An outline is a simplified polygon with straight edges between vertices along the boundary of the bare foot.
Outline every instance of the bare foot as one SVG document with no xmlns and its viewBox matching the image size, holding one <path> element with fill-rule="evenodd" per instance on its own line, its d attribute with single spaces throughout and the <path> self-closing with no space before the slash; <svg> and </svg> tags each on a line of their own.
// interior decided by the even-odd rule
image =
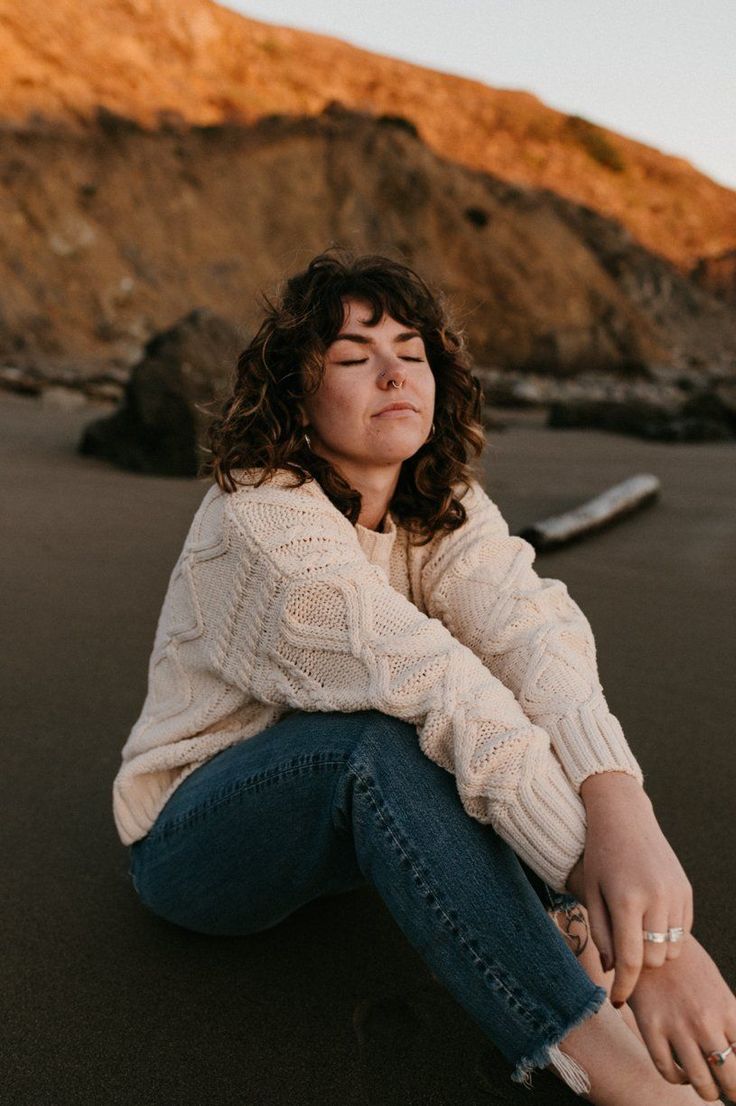
<svg viewBox="0 0 736 1106">
<path fill-rule="evenodd" d="M 638 1025 L 633 1011 L 627 1003 L 616 1009 L 607 1001 L 597 1013 L 570 1032 L 561 1044 L 561 1051 L 577 1060 L 586 1072 L 591 1084 L 590 1094 L 582 1094 L 583 1098 L 600 1106 L 632 1106 L 639 1101 L 649 1106 L 697 1106 L 705 1100 L 688 1083 L 684 1072 L 682 1086 L 666 1081 L 655 1065 Z M 597 949 L 590 935 L 585 908 L 581 906 L 566 914 L 562 911 L 552 914 L 553 919 L 589 976 L 595 984 L 603 987 L 610 998 L 615 972 L 603 970 Z"/>
</svg>

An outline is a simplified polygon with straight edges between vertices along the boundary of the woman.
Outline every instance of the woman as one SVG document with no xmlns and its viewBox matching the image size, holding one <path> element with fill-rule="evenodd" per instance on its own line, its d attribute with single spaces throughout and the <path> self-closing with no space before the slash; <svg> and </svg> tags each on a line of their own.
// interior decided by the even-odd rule
<svg viewBox="0 0 736 1106">
<path fill-rule="evenodd" d="M 540 579 L 532 569 L 533 548 L 515 536 L 471 472 L 468 455 L 481 453 L 480 388 L 444 303 L 412 269 L 386 258 L 327 251 L 290 279 L 240 359 L 234 388 L 210 431 L 212 485 L 203 498 L 171 576 L 150 659 L 148 695 L 127 742 L 114 787 L 114 815 L 137 892 L 148 909 L 177 924 L 208 934 L 249 934 L 273 926 L 311 899 L 371 883 L 434 975 L 477 1020 L 513 1066 L 512 1079 L 529 1084 L 532 1069 L 547 1066 L 590 1102 L 652 1105 L 716 1100 L 720 1088 L 736 1097 L 736 1000 L 692 933 L 691 887 L 655 819 L 640 769 L 599 685 L 591 627 L 560 581 Z"/>
</svg>

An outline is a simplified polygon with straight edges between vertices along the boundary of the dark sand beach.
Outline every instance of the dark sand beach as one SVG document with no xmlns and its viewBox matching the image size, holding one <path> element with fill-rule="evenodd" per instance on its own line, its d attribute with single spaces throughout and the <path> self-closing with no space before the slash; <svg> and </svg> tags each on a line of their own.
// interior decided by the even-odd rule
<svg viewBox="0 0 736 1106">
<path fill-rule="evenodd" d="M 534 1075 L 534 1092 L 510 1084 L 508 1068 L 469 1016 L 436 984 L 371 887 L 310 904 L 271 931 L 247 938 L 206 938 L 159 921 L 138 904 L 112 820 L 111 786 L 125 738 L 143 702 L 149 653 L 166 583 L 207 482 L 134 475 L 75 453 L 81 428 L 103 409 L 58 410 L 32 398 L 0 394 L 0 431 L 3 540 L 0 547 L 3 623 L 1 790 L 4 819 L 2 1101 L 26 1106 L 231 1106 L 334 1106 L 580 1102 L 549 1073 Z M 491 434 L 485 463 L 486 487 L 515 530 L 569 507 L 636 472 L 653 472 L 662 482 L 660 502 L 582 543 L 537 558 L 538 574 L 563 579 L 594 627 L 603 687 L 642 766 L 655 810 L 695 889 L 695 931 L 732 985 L 736 984 L 734 784 L 734 660 L 736 593 L 736 449 L 732 443 L 668 445 L 592 431 L 547 431 L 540 416 L 513 414 L 508 430 Z"/>
</svg>

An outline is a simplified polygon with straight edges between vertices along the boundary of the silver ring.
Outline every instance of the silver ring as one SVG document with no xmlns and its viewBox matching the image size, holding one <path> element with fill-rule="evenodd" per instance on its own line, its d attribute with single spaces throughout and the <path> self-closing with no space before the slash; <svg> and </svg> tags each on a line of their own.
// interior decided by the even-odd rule
<svg viewBox="0 0 736 1106">
<path fill-rule="evenodd" d="M 654 943 L 665 943 L 668 939 L 668 933 L 663 933 L 643 930 L 644 940 Z"/>
<path fill-rule="evenodd" d="M 672 942 L 683 940 L 685 935 L 685 929 L 682 927 L 670 927 L 667 932 L 669 941 Z"/>
<path fill-rule="evenodd" d="M 706 1058 L 708 1063 L 715 1066 L 719 1066 L 725 1063 L 725 1061 L 729 1054 L 734 1051 L 734 1044 L 732 1043 L 723 1051 L 714 1050 L 707 1054 Z"/>
</svg>

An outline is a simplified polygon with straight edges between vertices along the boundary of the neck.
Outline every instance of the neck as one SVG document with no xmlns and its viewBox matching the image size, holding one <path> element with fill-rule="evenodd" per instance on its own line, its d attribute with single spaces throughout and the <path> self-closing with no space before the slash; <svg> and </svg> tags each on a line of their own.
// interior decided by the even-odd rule
<svg viewBox="0 0 736 1106">
<path fill-rule="evenodd" d="M 322 456 L 329 460 L 340 474 L 361 496 L 361 509 L 357 522 L 369 529 L 378 530 L 385 516 L 399 480 L 402 465 L 402 461 L 373 466 L 347 461 L 343 458 L 336 458 L 318 442 L 313 440 L 311 448 L 313 452 Z"/>
<path fill-rule="evenodd" d="M 341 465 L 341 471 L 353 488 L 361 494 L 361 510 L 357 521 L 367 529 L 379 530 L 397 486 L 401 467 L 400 464 L 371 469 L 363 469 L 348 471 Z"/>
</svg>

